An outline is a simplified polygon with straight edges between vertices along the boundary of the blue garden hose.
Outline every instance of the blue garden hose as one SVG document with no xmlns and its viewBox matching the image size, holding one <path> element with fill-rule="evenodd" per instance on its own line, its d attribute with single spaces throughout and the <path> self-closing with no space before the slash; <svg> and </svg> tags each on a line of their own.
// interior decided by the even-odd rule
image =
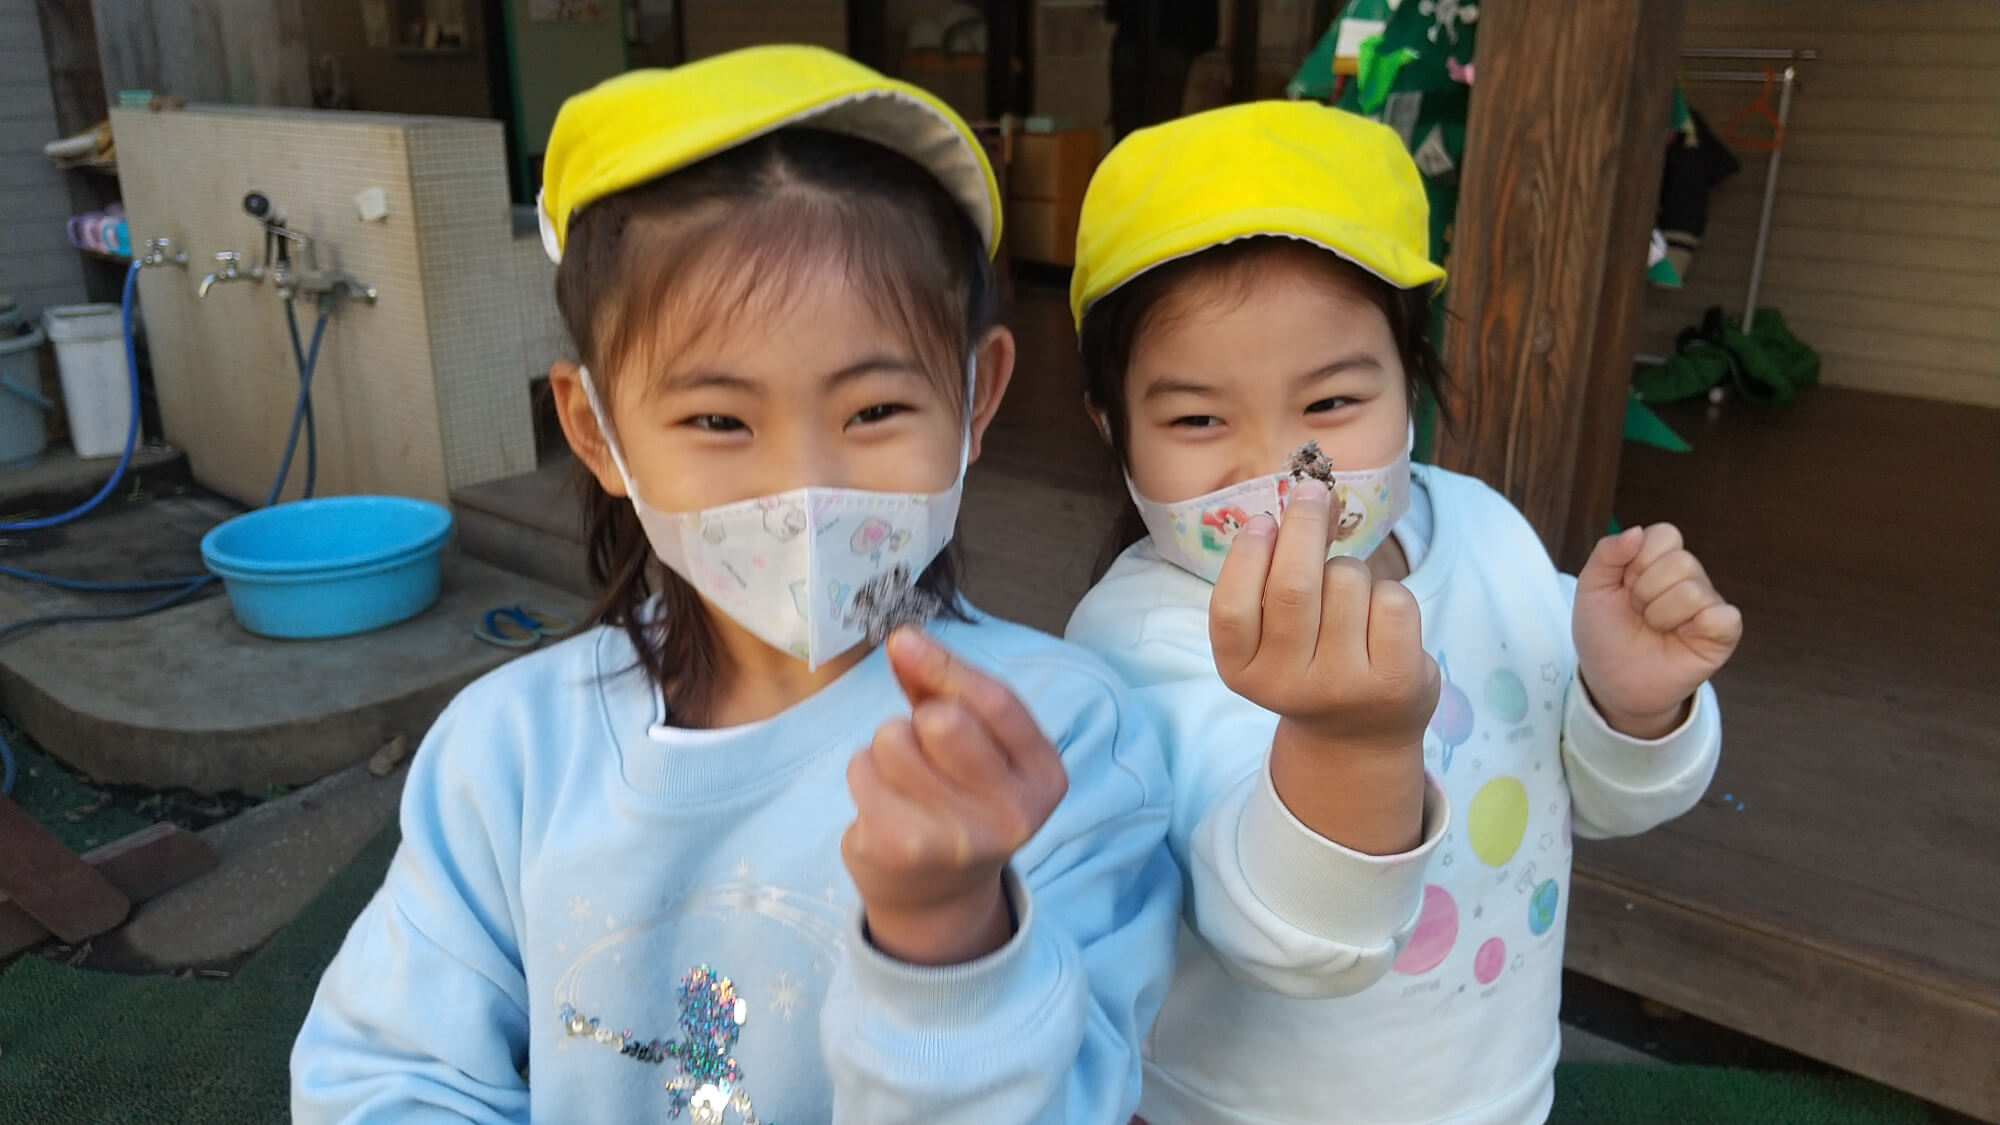
<svg viewBox="0 0 2000 1125">
<path fill-rule="evenodd" d="M 0 640 L 30 629 L 57 624 L 127 620 L 167 609 L 188 599 L 216 579 L 213 574 L 133 582 L 98 582 L 66 578 L 0 565 L 0 575 L 75 592 L 129 592 L 174 591 L 166 596 L 135 608 L 101 613 L 51 615 L 22 619 L 0 628 Z M 300 371 L 300 389 L 280 466 L 264 507 L 275 504 L 290 472 L 301 430 L 305 433 L 307 460 L 303 497 L 312 496 L 316 482 L 316 436 L 311 407 L 310 385 L 330 311 L 330 298 L 322 298 L 309 351 L 302 347 L 296 316 L 289 301 L 285 302 L 285 312 L 295 361 Z M 140 267 L 136 262 L 129 268 L 122 293 L 121 310 L 131 403 L 131 413 L 124 447 L 117 465 L 101 489 L 77 507 L 57 515 L 0 524 L 0 532 L 41 530 L 74 521 L 97 508 L 114 490 L 128 468 L 136 448 L 140 424 L 141 391 L 132 320 L 136 282 Z M 4 735 L 0 735 L 0 795 L 12 794 L 17 772 L 14 754 Z"/>
</svg>

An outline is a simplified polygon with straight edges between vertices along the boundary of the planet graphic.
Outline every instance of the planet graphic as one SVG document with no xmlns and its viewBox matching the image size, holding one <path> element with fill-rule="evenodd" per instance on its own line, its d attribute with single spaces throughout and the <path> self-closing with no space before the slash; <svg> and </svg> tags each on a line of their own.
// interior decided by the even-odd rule
<svg viewBox="0 0 2000 1125">
<path fill-rule="evenodd" d="M 1528 708 L 1527 691 L 1521 678 L 1510 669 L 1504 667 L 1494 671 L 1487 680 L 1484 687 L 1485 701 L 1497 718 L 1507 725 L 1519 724 L 1526 716 Z"/>
<path fill-rule="evenodd" d="M 1429 731 L 1439 739 L 1442 745 L 1440 772 L 1448 772 L 1455 750 L 1473 734 L 1475 718 L 1471 702 L 1464 690 L 1452 682 L 1446 657 L 1440 652 L 1436 657 L 1443 679 L 1438 706 L 1429 725 Z"/>
<path fill-rule="evenodd" d="M 1481 945 L 1475 956 L 1473 969 L 1476 980 L 1483 985 L 1492 983 L 1500 974 L 1506 963 L 1506 949 L 1504 941 L 1498 937 L 1492 937 Z"/>
<path fill-rule="evenodd" d="M 1444 888 L 1431 884 L 1424 887 L 1422 906 L 1417 924 L 1408 943 L 1392 965 L 1394 972 L 1407 975 L 1418 975 L 1429 972 L 1441 964 L 1455 943 L 1459 926 L 1459 912 L 1456 902 Z"/>
<path fill-rule="evenodd" d="M 1505 865 L 1517 851 L 1524 836 L 1528 818 L 1528 798 L 1523 784 L 1514 777 L 1499 777 L 1488 781 L 1473 798 L 1467 814 L 1467 836 L 1476 855 L 1489 866 L 1498 867 Z"/>
<path fill-rule="evenodd" d="M 1547 879 L 1537 885 L 1530 899 L 1528 917 L 1529 927 L 1532 934 L 1538 936 L 1548 932 L 1555 920 L 1560 890 L 1553 879 Z"/>
</svg>

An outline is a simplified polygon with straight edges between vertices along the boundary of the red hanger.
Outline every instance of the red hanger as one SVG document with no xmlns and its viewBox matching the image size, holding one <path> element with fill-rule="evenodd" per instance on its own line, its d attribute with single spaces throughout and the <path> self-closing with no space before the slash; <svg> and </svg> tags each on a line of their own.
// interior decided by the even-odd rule
<svg viewBox="0 0 2000 1125">
<path fill-rule="evenodd" d="M 1768 67 L 1764 73 L 1764 85 L 1758 97 L 1752 102 L 1735 111 L 1725 122 L 1724 139 L 1734 145 L 1759 151 L 1774 152 L 1782 146 L 1786 130 L 1771 105 L 1770 98 L 1775 76 Z M 1752 117 L 1760 118 L 1770 126 L 1771 134 L 1767 137 L 1748 135 L 1739 131 L 1738 127 Z"/>
</svg>

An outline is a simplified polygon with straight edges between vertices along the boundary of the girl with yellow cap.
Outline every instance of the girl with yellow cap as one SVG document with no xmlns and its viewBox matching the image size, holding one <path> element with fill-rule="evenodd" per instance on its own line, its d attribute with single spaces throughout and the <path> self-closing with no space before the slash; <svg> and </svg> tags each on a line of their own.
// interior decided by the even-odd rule
<svg viewBox="0 0 2000 1125">
<path fill-rule="evenodd" d="M 1164 760 L 1113 674 L 1078 648 L 981 615 L 957 597 L 948 556 L 963 477 L 1012 373 L 1013 339 L 993 322 L 999 199 L 981 148 L 963 122 L 929 95 L 820 50 L 782 46 L 619 77 L 568 101 L 553 128 L 540 208 L 561 310 L 579 355 L 551 372 L 559 416 L 587 478 L 588 564 L 603 595 L 594 630 L 513 663 L 467 689 L 436 723 L 410 770 L 397 861 L 323 980 L 293 1054 L 293 1106 L 298 1122 L 422 1120 L 959 1123 L 1123 1123 L 1138 1101 L 1138 1041 L 1155 1014 L 1172 958 L 1180 884 L 1163 842 L 1169 816 Z"/>
<path fill-rule="evenodd" d="M 1338 110 L 1303 102 L 1233 106 L 1136 133 L 1110 153 L 1086 192 L 1072 290 L 1093 416 L 1122 461 L 1134 505 L 1127 547 L 1076 610 L 1067 635 L 1106 656 L 1155 712 L 1175 787 L 1172 845 L 1187 874 L 1186 933 L 1167 1003 L 1148 1045 L 1142 1115 L 1154 1125 L 1523 1124 L 1543 1121 L 1551 1108 L 1572 835 L 1635 834 L 1689 810 L 1716 769 L 1721 731 L 1710 678 L 1735 648 L 1742 624 L 1670 525 L 1636 528 L 1601 542 L 1578 578 L 1558 574 L 1524 517 L 1478 480 L 1409 462 L 1413 406 L 1445 376 L 1426 336 L 1431 296 L 1444 274 L 1428 258 L 1426 205 L 1417 170 L 1393 131 Z"/>
</svg>

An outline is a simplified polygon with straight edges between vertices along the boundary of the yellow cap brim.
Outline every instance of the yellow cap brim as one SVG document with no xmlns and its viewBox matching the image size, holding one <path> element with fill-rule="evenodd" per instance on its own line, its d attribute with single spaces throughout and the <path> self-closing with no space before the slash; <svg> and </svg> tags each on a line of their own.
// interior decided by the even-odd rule
<svg viewBox="0 0 2000 1125">
<path fill-rule="evenodd" d="M 1230 242 L 1262 236 L 1287 237 L 1318 246 L 1401 289 L 1436 286 L 1446 272 L 1428 257 L 1428 207 L 1417 170 L 1394 131 L 1362 118 L 1313 103 L 1261 102 L 1205 112 L 1132 134 L 1106 157 L 1086 191 L 1071 288 L 1071 310 L 1079 328 L 1091 305 L 1149 270 Z"/>
<path fill-rule="evenodd" d="M 962 207 L 979 232 L 989 254 L 998 252 L 1002 227 L 999 185 L 979 139 L 958 115 L 926 90 L 885 77 L 840 55 L 814 47 L 774 46 L 745 49 L 669 70 L 641 70 L 616 77 L 568 100 L 559 113 L 544 160 L 544 183 L 537 207 L 545 251 L 559 263 L 571 218 L 590 204 L 779 129 L 806 126 L 867 140 L 904 155 L 929 171 Z"/>
</svg>

